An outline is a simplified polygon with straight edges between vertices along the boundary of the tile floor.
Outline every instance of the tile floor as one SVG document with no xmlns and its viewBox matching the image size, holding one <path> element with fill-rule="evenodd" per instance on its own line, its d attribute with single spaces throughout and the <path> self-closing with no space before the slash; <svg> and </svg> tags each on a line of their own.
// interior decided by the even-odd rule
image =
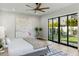
<svg viewBox="0 0 79 59">
<path fill-rule="evenodd" d="M 66 53 L 70 56 L 79 56 L 79 50 L 75 48 L 70 47 L 56 43 L 52 42 L 51 48 L 52 46 L 52 48 L 60 50 Z"/>
</svg>

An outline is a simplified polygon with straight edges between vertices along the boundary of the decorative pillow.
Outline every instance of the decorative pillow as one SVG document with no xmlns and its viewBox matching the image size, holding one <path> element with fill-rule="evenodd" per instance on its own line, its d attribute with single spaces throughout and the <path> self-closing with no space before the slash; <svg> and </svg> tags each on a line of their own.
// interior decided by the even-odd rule
<svg viewBox="0 0 79 59">
<path fill-rule="evenodd" d="M 26 38 L 29 39 L 33 38 L 32 37 L 31 33 L 29 32 L 27 32 Z"/>
<path fill-rule="evenodd" d="M 31 36 L 31 34 L 32 33 L 28 32 L 28 35 Z"/>
</svg>

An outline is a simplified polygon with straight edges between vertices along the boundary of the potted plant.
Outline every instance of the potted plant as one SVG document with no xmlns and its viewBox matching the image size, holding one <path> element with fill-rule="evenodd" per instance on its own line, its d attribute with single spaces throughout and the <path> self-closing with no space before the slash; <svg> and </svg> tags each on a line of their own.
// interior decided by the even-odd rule
<svg viewBox="0 0 79 59">
<path fill-rule="evenodd" d="M 42 28 L 40 26 L 39 31 L 42 31 Z"/>
<path fill-rule="evenodd" d="M 38 36 L 39 32 L 37 31 L 39 31 L 38 27 L 35 28 L 36 34 L 36 38 Z"/>
<path fill-rule="evenodd" d="M 3 50 L 2 40 L 0 38 L 0 51 Z"/>
<path fill-rule="evenodd" d="M 37 26 L 35 29 L 36 33 L 37 33 L 39 29 L 38 28 Z"/>
<path fill-rule="evenodd" d="M 40 27 L 39 27 L 39 34 L 40 36 L 42 32 L 42 28 Z"/>
<path fill-rule="evenodd" d="M 39 38 L 41 34 L 42 28 L 41 27 L 37 27 L 35 28 L 36 34 L 36 38 Z"/>
</svg>

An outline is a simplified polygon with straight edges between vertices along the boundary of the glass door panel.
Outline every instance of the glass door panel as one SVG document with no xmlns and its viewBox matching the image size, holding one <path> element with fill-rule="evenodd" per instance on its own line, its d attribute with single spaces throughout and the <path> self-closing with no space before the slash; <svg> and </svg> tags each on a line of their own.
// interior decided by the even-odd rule
<svg viewBox="0 0 79 59">
<path fill-rule="evenodd" d="M 68 20 L 69 24 L 68 23 L 69 27 L 69 45 L 76 46 L 77 48 L 77 43 L 78 41 L 77 36 L 78 24 L 77 15 L 70 15 Z"/>
<path fill-rule="evenodd" d="M 54 18 L 56 19 L 53 19 L 53 41 L 59 42 L 58 41 L 58 18 Z"/>
<path fill-rule="evenodd" d="M 60 43 L 68 44 L 67 43 L 67 16 L 63 17 L 60 17 Z"/>
<path fill-rule="evenodd" d="M 48 20 L 48 40 L 53 40 L 52 37 L 53 37 L 52 32 L 52 19 Z"/>
</svg>

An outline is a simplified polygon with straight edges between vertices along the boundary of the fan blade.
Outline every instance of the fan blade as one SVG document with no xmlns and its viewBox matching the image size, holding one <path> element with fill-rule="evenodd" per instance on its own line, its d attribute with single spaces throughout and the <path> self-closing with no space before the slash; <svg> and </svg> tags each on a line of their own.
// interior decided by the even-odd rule
<svg viewBox="0 0 79 59">
<path fill-rule="evenodd" d="M 41 5 L 41 3 L 36 3 L 36 6 L 38 6 L 34 9 L 39 9 L 39 8 Z"/>
<path fill-rule="evenodd" d="M 49 9 L 49 7 L 44 7 L 46 8 L 39 8 L 42 9 Z"/>
<path fill-rule="evenodd" d="M 24 5 L 28 7 L 32 8 L 34 8 L 29 5 Z"/>
<path fill-rule="evenodd" d="M 40 10 L 38 11 L 44 12 L 46 11 Z"/>
</svg>

